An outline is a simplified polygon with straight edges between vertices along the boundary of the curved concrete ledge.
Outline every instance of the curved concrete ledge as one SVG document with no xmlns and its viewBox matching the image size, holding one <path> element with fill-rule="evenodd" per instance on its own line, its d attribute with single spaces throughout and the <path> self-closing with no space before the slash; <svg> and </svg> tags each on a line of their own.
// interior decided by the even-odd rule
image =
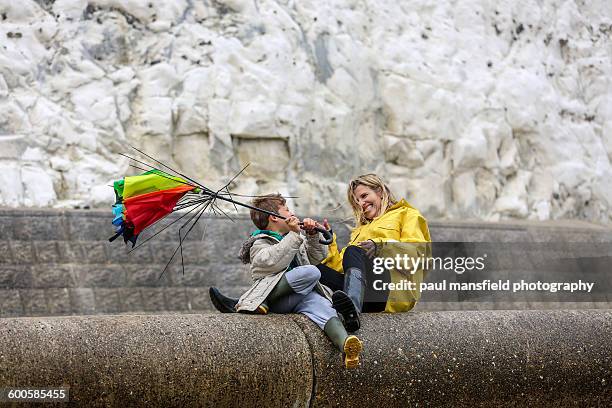
<svg viewBox="0 0 612 408">
<path fill-rule="evenodd" d="M 304 330 L 315 353 L 316 391 L 315 406 L 360 406 L 383 407 L 432 406 L 464 407 L 485 406 L 489 407 L 540 406 L 612 406 L 612 310 L 585 310 L 581 311 L 471 311 L 417 312 L 391 315 L 379 314 L 366 316 L 362 335 L 366 346 L 361 369 L 350 373 L 338 368 L 338 356 L 330 349 L 325 347 L 326 339 L 315 330 Z"/>
<path fill-rule="evenodd" d="M 420 405 L 437 406 L 608 406 L 612 403 L 612 310 L 566 311 L 417 312 L 397 315 L 379 314 L 364 316 L 364 327 L 359 334 L 365 344 L 361 367 L 348 371 L 343 368 L 340 355 L 317 327 L 302 316 L 194 315 L 160 315 L 29 318 L 0 319 L 0 386 L 69 386 L 71 399 L 76 405 L 239 406 L 364 406 L 387 407 Z"/>
<path fill-rule="evenodd" d="M 310 349 L 303 333 L 294 322 L 282 316 L 271 316 L 264 321 L 250 316 L 200 315 L 116 316 L 31 318 L 0 319 L 0 387 L 34 386 L 43 387 L 70 386 L 70 400 L 81 406 L 212 406 L 268 406 L 271 399 L 276 406 L 307 406 L 310 399 L 313 380 Z"/>
</svg>

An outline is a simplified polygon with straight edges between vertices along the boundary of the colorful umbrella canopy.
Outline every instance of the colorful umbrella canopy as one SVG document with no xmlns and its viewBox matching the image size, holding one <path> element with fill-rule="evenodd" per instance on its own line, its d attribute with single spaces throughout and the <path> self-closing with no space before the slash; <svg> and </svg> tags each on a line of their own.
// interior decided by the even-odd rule
<svg viewBox="0 0 612 408">
<path fill-rule="evenodd" d="M 126 243 L 130 241 L 134 247 L 138 236 L 143 230 L 175 210 L 177 203 L 189 192 L 199 193 L 199 187 L 192 185 L 182 178 L 170 175 L 158 169 L 154 169 L 137 176 L 128 176 L 113 183 L 117 202 L 113 205 L 113 224 L 116 228 L 116 235 L 110 239 L 112 241 L 122 234 Z"/>
</svg>

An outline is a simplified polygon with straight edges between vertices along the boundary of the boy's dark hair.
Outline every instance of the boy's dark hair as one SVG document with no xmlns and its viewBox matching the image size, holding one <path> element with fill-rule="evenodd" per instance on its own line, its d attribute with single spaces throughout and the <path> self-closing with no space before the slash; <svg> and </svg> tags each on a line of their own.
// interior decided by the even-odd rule
<svg viewBox="0 0 612 408">
<path fill-rule="evenodd" d="M 286 204 L 286 200 L 282 196 L 281 194 L 278 193 L 274 194 L 270 194 L 252 199 L 252 205 L 259 208 L 269 211 L 273 212 L 277 212 L 280 207 Z M 250 210 L 250 215 L 251 219 L 256 226 L 260 229 L 266 229 L 269 219 L 269 215 L 255 210 Z"/>
</svg>

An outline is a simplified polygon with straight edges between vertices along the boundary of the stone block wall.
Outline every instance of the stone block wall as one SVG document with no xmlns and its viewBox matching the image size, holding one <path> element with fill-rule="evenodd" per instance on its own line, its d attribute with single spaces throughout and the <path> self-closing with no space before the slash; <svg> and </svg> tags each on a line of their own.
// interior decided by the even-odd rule
<svg viewBox="0 0 612 408">
<path fill-rule="evenodd" d="M 241 245 L 253 228 L 250 219 L 237 215 L 232 223 L 226 217 L 203 216 L 183 246 L 184 274 L 181 267 L 180 252 L 162 276 L 161 273 L 179 242 L 176 226 L 169 228 L 133 252 L 120 240 L 110 243 L 108 239 L 113 233 L 110 211 L 90 210 L 24 210 L 0 209 L 0 317 L 84 314 L 106 314 L 144 312 L 196 312 L 213 310 L 208 294 L 208 287 L 215 285 L 231 296 L 237 296 L 250 286 L 249 268 L 236 258 Z M 564 224 L 439 222 L 429 222 L 433 241 L 497 242 L 501 243 L 532 242 L 594 242 L 602 245 L 600 255 L 611 256 L 612 231 L 606 228 L 573 222 Z M 567 308 L 569 304 L 511 304 L 491 299 L 487 302 L 430 302 L 424 297 L 417 310 Z M 349 241 L 349 223 L 331 220 L 341 248 Z M 572 304 L 572 308 L 607 308 L 612 302 L 610 297 L 609 302 Z M 151 233 L 144 232 L 137 243 L 142 244 Z M 576 255 L 568 244 L 568 256 Z"/>
<path fill-rule="evenodd" d="M 110 211 L 67 210 L 6 210 L 0 210 L 0 317 L 141 312 L 192 312 L 213 310 L 207 293 L 210 286 L 221 287 L 228 295 L 237 296 L 250 286 L 250 276 L 247 265 L 243 265 L 237 257 L 242 243 L 252 229 L 250 219 L 239 215 L 233 223 L 224 217 L 206 216 L 198 223 L 183 246 L 184 274 L 181 265 L 179 251 L 166 271 L 162 272 L 179 242 L 177 228 L 171 227 L 133 252 L 120 239 L 111 243 L 107 240 L 113 233 Z M 138 245 L 151 235 L 145 232 L 139 237 Z M 345 236 L 346 229 L 337 228 L 339 234 Z"/>
<path fill-rule="evenodd" d="M 230 253 L 235 251 L 237 235 L 227 234 L 226 221 L 211 218 L 206 221 L 217 238 L 185 242 L 183 249 L 186 273 L 181 272 L 180 262 L 173 262 L 160 279 L 160 275 L 179 240 L 167 233 L 130 254 L 123 242 L 107 242 L 113 231 L 108 212 L 98 211 L 4 211 L 0 213 L 0 316 L 116 313 L 140 311 L 149 312 L 210 310 L 207 289 L 213 285 L 229 288 L 229 293 L 236 294 L 249 285 L 247 270 Z M 193 236 L 202 235 L 202 228 L 192 230 Z M 244 222 L 238 223 L 244 228 Z"/>
</svg>

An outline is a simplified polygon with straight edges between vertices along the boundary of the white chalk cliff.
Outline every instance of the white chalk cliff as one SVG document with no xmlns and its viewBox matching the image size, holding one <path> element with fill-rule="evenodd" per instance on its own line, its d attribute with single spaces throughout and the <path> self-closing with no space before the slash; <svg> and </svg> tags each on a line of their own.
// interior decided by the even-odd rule
<svg viewBox="0 0 612 408">
<path fill-rule="evenodd" d="M 139 147 L 213 187 L 222 185 L 247 162 L 253 163 L 232 187 L 234 191 L 249 194 L 279 191 L 300 197 L 293 202 L 299 213 L 346 214 L 345 182 L 363 172 L 377 172 L 429 218 L 473 218 L 496 220 L 510 217 L 536 219 L 576 218 L 606 223 L 612 222 L 612 0 L 521 0 L 502 2 L 486 0 L 374 0 L 360 1 L 338 0 L 56 0 L 0 0 L 0 206 L 108 206 L 114 201 L 110 181 L 136 172 L 118 152 L 130 153 L 129 143 Z"/>
</svg>

